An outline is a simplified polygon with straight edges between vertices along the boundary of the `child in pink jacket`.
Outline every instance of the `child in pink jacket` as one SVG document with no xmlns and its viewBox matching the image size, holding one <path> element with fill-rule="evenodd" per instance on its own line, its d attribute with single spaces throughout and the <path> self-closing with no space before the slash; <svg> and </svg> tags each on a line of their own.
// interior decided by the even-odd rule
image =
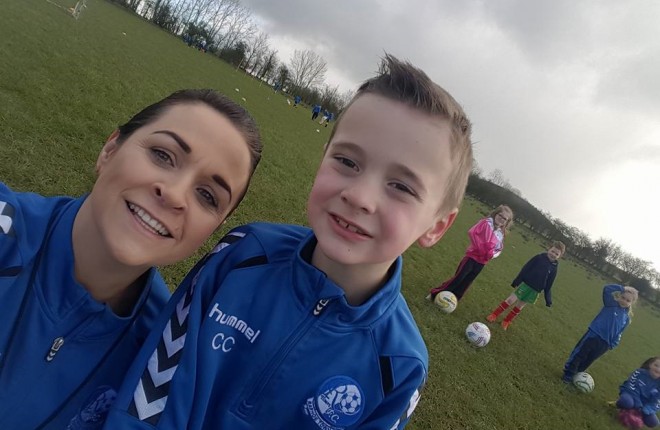
<svg viewBox="0 0 660 430">
<path fill-rule="evenodd" d="M 513 219 L 513 212 L 507 205 L 500 205 L 487 217 L 481 220 L 467 231 L 470 239 L 470 244 L 463 259 L 461 260 L 454 276 L 437 287 L 431 289 L 427 299 L 433 300 L 440 291 L 449 291 L 455 294 L 456 298 L 460 300 L 487 262 L 501 254 L 505 234 Z"/>
</svg>

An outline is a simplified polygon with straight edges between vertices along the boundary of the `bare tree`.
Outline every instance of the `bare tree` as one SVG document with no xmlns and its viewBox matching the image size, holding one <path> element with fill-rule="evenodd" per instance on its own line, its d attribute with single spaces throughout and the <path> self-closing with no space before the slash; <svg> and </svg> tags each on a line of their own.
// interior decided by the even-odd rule
<svg viewBox="0 0 660 430">
<path fill-rule="evenodd" d="M 473 163 L 471 173 L 471 175 L 475 176 L 480 177 L 483 175 L 483 170 L 479 164 L 477 163 L 476 159 L 473 159 Z"/>
<path fill-rule="evenodd" d="M 265 80 L 270 82 L 274 76 L 276 71 L 278 62 L 276 50 L 268 50 L 264 57 L 261 67 L 257 73 L 257 77 L 261 80 Z"/>
<path fill-rule="evenodd" d="M 331 106 L 335 107 L 338 105 L 339 93 L 339 87 L 335 85 L 336 86 L 332 86 L 325 83 L 320 90 L 320 104 L 323 106 Z"/>
<path fill-rule="evenodd" d="M 292 85 L 302 90 L 316 87 L 323 83 L 327 69 L 327 63 L 321 56 L 310 50 L 295 50 L 290 62 L 291 81 Z"/>
<path fill-rule="evenodd" d="M 602 262 L 606 262 L 608 257 L 610 254 L 610 249 L 612 245 L 612 240 L 601 237 L 593 243 L 593 248 L 595 256 Z"/>
<path fill-rule="evenodd" d="M 211 39 L 215 41 L 220 32 L 229 22 L 230 18 L 238 9 L 242 7 L 239 0 L 217 0 L 215 9 L 211 13 L 209 20 L 210 28 L 209 32 Z"/>
<path fill-rule="evenodd" d="M 280 85 L 282 89 L 287 88 L 285 87 L 289 84 L 291 73 L 286 65 L 282 64 L 280 64 L 277 70 L 276 74 L 276 78 Z"/>
<path fill-rule="evenodd" d="M 503 172 L 499 169 L 495 169 L 489 174 L 488 179 L 493 183 L 500 186 L 503 186 L 507 181 L 503 174 Z"/>
<path fill-rule="evenodd" d="M 250 38 L 258 30 L 251 19 L 251 11 L 247 8 L 239 4 L 228 18 L 224 27 L 217 38 L 217 43 L 221 48 L 223 50 L 232 46 L 239 40 L 245 40 Z"/>
<path fill-rule="evenodd" d="M 338 110 L 342 110 L 346 108 L 351 101 L 355 95 L 355 91 L 353 90 L 347 90 L 340 94 L 338 101 Z"/>
<path fill-rule="evenodd" d="M 255 70 L 259 65 L 265 55 L 268 51 L 268 42 L 269 36 L 264 32 L 260 32 L 249 39 L 246 43 L 248 49 L 246 53 L 247 56 L 244 63 L 243 68 L 245 70 L 250 69 L 250 74 L 253 74 Z"/>
</svg>

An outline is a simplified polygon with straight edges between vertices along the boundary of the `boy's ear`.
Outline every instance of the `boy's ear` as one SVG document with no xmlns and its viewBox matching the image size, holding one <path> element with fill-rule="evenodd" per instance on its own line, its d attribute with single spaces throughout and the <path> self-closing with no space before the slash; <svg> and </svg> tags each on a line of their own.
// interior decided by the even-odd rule
<svg viewBox="0 0 660 430">
<path fill-rule="evenodd" d="M 458 213 L 458 209 L 455 208 L 442 218 L 437 218 L 432 227 L 427 230 L 422 236 L 418 238 L 417 243 L 424 248 L 428 248 L 436 244 L 442 237 L 453 223 Z"/>
<path fill-rule="evenodd" d="M 96 173 L 98 174 L 106 163 L 116 151 L 119 145 L 117 142 L 119 135 L 119 130 L 115 129 L 106 141 L 97 159 L 96 166 Z"/>
</svg>

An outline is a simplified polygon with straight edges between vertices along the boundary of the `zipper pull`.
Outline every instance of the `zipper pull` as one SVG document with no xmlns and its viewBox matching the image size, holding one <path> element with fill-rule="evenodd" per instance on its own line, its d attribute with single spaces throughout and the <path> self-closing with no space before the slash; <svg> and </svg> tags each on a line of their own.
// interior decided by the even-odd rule
<svg viewBox="0 0 660 430">
<path fill-rule="evenodd" d="M 47 362 L 51 362 L 64 343 L 64 339 L 63 337 L 59 337 L 55 339 L 54 339 L 53 343 L 45 359 Z"/>
<path fill-rule="evenodd" d="M 320 299 L 316 304 L 316 305 L 313 311 L 313 315 L 316 316 L 320 316 L 322 312 L 323 312 L 330 301 L 330 299 Z"/>
</svg>

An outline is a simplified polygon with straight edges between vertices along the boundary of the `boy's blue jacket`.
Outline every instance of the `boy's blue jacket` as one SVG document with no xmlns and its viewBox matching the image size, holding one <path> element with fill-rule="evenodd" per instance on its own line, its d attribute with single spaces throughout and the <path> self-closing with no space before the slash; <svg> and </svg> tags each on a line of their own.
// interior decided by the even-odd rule
<svg viewBox="0 0 660 430">
<path fill-rule="evenodd" d="M 547 253 L 541 253 L 531 258 L 523 267 L 518 275 L 512 282 L 512 287 L 517 287 L 523 282 L 537 292 L 544 292 L 546 306 L 550 307 L 552 303 L 551 289 L 557 273 L 558 261 L 552 261 L 548 258 Z"/>
<path fill-rule="evenodd" d="M 629 309 L 621 307 L 617 301 L 613 297 L 614 292 L 624 292 L 624 287 L 620 285 L 613 284 L 604 286 L 602 296 L 604 306 L 591 323 L 588 330 L 595 334 L 608 343 L 610 349 L 616 347 L 619 343 L 624 330 L 630 322 Z"/>
<path fill-rule="evenodd" d="M 660 379 L 653 379 L 647 369 L 641 368 L 634 371 L 625 382 L 620 386 L 620 394 L 626 393 L 630 394 L 634 400 L 634 404 L 635 408 L 645 409 L 645 414 L 654 413 L 660 410 Z"/>
<path fill-rule="evenodd" d="M 337 429 L 399 429 L 404 427 L 418 401 L 427 373 L 428 354 L 415 322 L 400 292 L 401 257 L 392 265 L 389 279 L 375 295 L 362 305 L 354 307 L 346 303 L 344 291 L 309 263 L 316 240 L 309 228 L 283 225 L 253 224 L 235 229 L 189 274 L 170 301 L 158 325 L 160 329 L 152 332 L 127 376 L 104 429 L 229 429 L 233 430 L 260 429 L 332 430 Z"/>
<path fill-rule="evenodd" d="M 169 293 L 163 281 L 154 269 L 149 272 L 145 288 L 132 315 L 122 318 L 115 315 L 109 308 L 93 299 L 82 286 L 75 281 L 72 242 L 73 220 L 84 199 L 62 197 L 48 198 L 34 194 L 16 193 L 0 183 L 0 324 L 0 429 L 90 429 L 97 428 L 125 373 L 159 310 L 165 305 Z M 55 352 L 54 341 L 61 336 L 65 342 Z"/>
</svg>

